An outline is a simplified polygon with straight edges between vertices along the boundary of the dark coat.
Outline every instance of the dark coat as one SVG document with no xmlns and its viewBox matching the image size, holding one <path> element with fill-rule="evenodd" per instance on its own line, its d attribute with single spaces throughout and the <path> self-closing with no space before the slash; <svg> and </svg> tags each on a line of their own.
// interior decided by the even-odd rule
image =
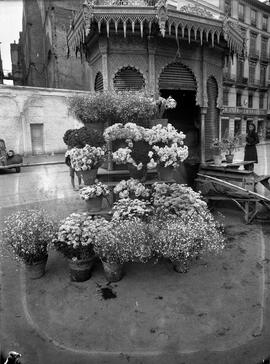
<svg viewBox="0 0 270 364">
<path fill-rule="evenodd" d="M 258 134 L 255 132 L 251 133 L 249 133 L 246 138 L 246 143 L 244 157 L 244 161 L 253 161 L 256 163 L 258 163 L 258 159 L 256 146 L 259 142 Z"/>
</svg>

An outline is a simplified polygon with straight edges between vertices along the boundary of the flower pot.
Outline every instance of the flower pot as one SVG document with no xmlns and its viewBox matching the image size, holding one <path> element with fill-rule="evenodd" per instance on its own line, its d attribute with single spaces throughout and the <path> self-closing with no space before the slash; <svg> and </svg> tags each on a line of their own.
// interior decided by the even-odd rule
<svg viewBox="0 0 270 364">
<path fill-rule="evenodd" d="M 109 263 L 102 261 L 103 266 L 104 270 L 105 276 L 108 282 L 116 282 L 122 279 L 123 275 L 123 265 L 119 263 Z"/>
<path fill-rule="evenodd" d="M 142 169 L 138 170 L 133 164 L 129 163 L 127 164 L 131 179 L 132 178 L 137 179 L 141 181 L 145 181 L 146 180 L 147 168 L 146 166 L 143 166 Z"/>
<path fill-rule="evenodd" d="M 75 260 L 69 259 L 69 267 L 70 277 L 71 281 L 78 282 L 82 282 L 87 280 L 91 277 L 91 273 L 94 262 L 95 256 L 89 257 L 91 258 L 80 260 Z"/>
<path fill-rule="evenodd" d="M 97 212 L 101 210 L 102 208 L 102 206 L 103 196 L 98 196 L 96 197 L 91 198 L 88 200 L 86 200 L 87 208 L 88 212 Z"/>
<path fill-rule="evenodd" d="M 45 272 L 48 255 L 46 255 L 42 260 L 29 264 L 25 263 L 26 272 L 26 276 L 31 279 L 38 279 L 44 276 Z"/>
<path fill-rule="evenodd" d="M 225 156 L 227 164 L 228 163 L 232 163 L 233 161 L 234 155 L 232 154 L 229 154 L 225 155 Z"/>
<path fill-rule="evenodd" d="M 178 273 L 187 273 L 190 268 L 191 264 L 191 260 L 185 260 L 179 259 L 181 260 L 176 260 L 172 261 L 174 271 Z"/>
<path fill-rule="evenodd" d="M 167 126 L 168 122 L 168 119 L 163 118 L 165 119 L 160 118 L 162 119 L 158 119 L 150 120 L 149 125 L 150 128 L 157 125 L 161 124 L 163 126 Z"/>
<path fill-rule="evenodd" d="M 165 167 L 158 165 L 157 168 L 158 175 L 160 180 L 163 181 L 168 181 L 175 180 L 175 169 L 173 167 L 169 166 L 170 167 Z"/>
<path fill-rule="evenodd" d="M 90 185 L 94 184 L 97 177 L 98 168 L 92 168 L 94 169 L 83 171 L 81 171 L 81 174 L 85 185 Z"/>
<path fill-rule="evenodd" d="M 219 167 L 222 163 L 222 156 L 218 154 L 219 155 L 213 155 L 214 163 L 215 165 L 219 165 Z"/>
</svg>

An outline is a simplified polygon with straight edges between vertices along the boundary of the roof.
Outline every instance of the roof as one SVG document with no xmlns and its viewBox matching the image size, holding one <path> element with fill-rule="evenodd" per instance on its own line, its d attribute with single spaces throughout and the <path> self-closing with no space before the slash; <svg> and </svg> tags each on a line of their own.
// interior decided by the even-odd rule
<svg viewBox="0 0 270 364">
<path fill-rule="evenodd" d="M 105 28 L 108 36 L 112 30 L 110 25 L 114 24 L 115 33 L 117 32 L 120 24 L 125 37 L 129 26 L 134 33 L 136 28 L 143 38 L 145 30 L 145 24 L 147 24 L 149 33 L 151 34 L 154 24 L 158 25 L 160 35 L 164 37 L 173 35 L 177 38 L 179 36 L 186 37 L 189 42 L 194 39 L 198 40 L 202 43 L 209 42 L 214 46 L 224 40 L 231 51 L 240 54 L 243 52 L 244 45 L 242 32 L 238 25 L 233 19 L 221 14 L 217 14 L 202 6 L 196 4 L 183 6 L 178 10 L 168 7 L 165 0 L 85 0 L 85 2 L 80 10 L 75 16 L 72 22 L 70 30 L 68 34 L 68 43 L 71 48 L 75 50 L 86 42 L 87 38 L 93 33 L 100 32 Z"/>
</svg>

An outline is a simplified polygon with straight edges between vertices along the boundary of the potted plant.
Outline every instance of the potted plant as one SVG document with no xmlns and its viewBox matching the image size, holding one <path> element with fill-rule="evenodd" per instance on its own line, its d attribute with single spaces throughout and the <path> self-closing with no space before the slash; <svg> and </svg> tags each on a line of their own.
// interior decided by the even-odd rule
<svg viewBox="0 0 270 364">
<path fill-rule="evenodd" d="M 91 273 L 95 257 L 93 247 L 97 234 L 98 230 L 104 223 L 105 219 L 91 216 L 86 213 L 73 213 L 60 222 L 58 231 L 56 237 L 53 242 L 55 249 L 61 253 L 67 258 L 69 263 L 70 277 L 72 281 L 81 282 L 87 280 L 91 277 Z"/>
<path fill-rule="evenodd" d="M 177 183 L 170 184 L 162 183 L 153 183 L 153 190 L 151 200 L 154 209 L 154 213 L 160 218 L 165 218 L 170 215 L 177 216 L 188 216 L 195 211 L 203 212 L 203 211 L 207 210 L 207 205 L 205 201 L 203 201 L 200 193 L 196 192 L 191 188 Z"/>
<path fill-rule="evenodd" d="M 225 155 L 225 156 L 227 163 L 232 163 L 233 161 L 234 156 L 233 152 L 237 150 L 239 148 L 241 141 L 241 136 L 238 135 L 234 136 L 230 136 L 222 138 L 223 148 L 226 154 Z"/>
<path fill-rule="evenodd" d="M 219 253 L 224 247 L 224 236 L 220 227 L 220 225 L 209 212 L 205 211 L 202 213 L 194 211 L 190 214 L 179 217 L 170 215 L 167 219 L 160 220 L 158 224 L 159 228 L 154 234 L 153 249 L 157 256 L 169 259 L 172 263 L 175 271 L 179 273 L 184 273 L 189 270 L 193 260 L 202 256 L 202 254 Z"/>
<path fill-rule="evenodd" d="M 134 198 L 143 199 L 148 199 L 150 196 L 150 190 L 143 185 L 140 181 L 132 178 L 129 179 L 120 181 L 115 187 L 114 190 L 113 190 L 115 194 L 119 195 L 120 200 L 121 199 L 125 198 L 129 198 L 136 199 Z"/>
<path fill-rule="evenodd" d="M 132 261 L 141 262 L 146 262 L 152 257 L 152 249 L 151 245 L 152 241 L 147 224 L 140 219 L 134 217 L 130 219 L 118 220 L 119 221 L 113 220 L 104 224 L 98 233 L 97 239 L 95 240 L 94 249 L 95 253 L 99 256 L 103 264 L 105 276 L 109 282 L 119 281 L 123 275 L 123 263 Z"/>
<path fill-rule="evenodd" d="M 214 162 L 215 165 L 221 165 L 222 161 L 222 157 L 221 153 L 224 152 L 224 143 L 217 138 L 214 138 L 211 143 L 210 145 L 210 149 L 212 150 Z"/>
<path fill-rule="evenodd" d="M 168 126 L 157 125 L 148 130 L 145 134 L 145 139 L 149 144 L 152 148 L 148 154 L 150 161 L 148 164 L 148 168 L 153 168 L 157 167 L 160 179 L 165 181 L 174 179 L 174 169 L 182 163 L 188 156 L 188 147 L 184 145 L 185 136 L 182 132 L 178 132 L 171 124 L 166 125 Z"/>
<path fill-rule="evenodd" d="M 26 268 L 26 272 L 31 279 L 36 279 L 42 277 L 45 273 L 45 269 L 48 256 L 48 245 L 52 242 L 56 230 L 54 222 L 50 219 L 44 210 L 27 209 L 14 212 L 5 219 L 2 234 L 5 245 L 14 255 L 17 258 L 24 262 Z"/>
<path fill-rule="evenodd" d="M 71 161 L 71 166 L 77 171 L 81 171 L 81 172 L 85 185 L 90 185 L 94 183 L 96 179 L 98 169 L 101 165 L 105 158 L 105 152 L 106 154 L 105 148 L 97 147 L 92 147 L 87 145 L 83 148 L 72 148 L 69 152 L 70 157 Z"/>
<path fill-rule="evenodd" d="M 79 191 L 80 198 L 85 201 L 86 201 L 88 207 L 88 211 L 91 212 L 96 212 L 101 210 L 103 197 L 109 196 L 110 192 L 108 186 L 100 182 L 88 186 L 84 187 Z"/>
</svg>

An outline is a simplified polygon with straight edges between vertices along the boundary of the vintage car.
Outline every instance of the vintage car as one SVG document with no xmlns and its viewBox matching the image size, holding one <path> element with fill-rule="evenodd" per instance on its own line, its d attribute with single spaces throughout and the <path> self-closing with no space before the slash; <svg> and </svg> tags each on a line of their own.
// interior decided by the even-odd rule
<svg viewBox="0 0 270 364">
<path fill-rule="evenodd" d="M 21 167 L 23 163 L 23 158 L 21 155 L 17 154 L 12 150 L 7 151 L 6 148 L 5 141 L 2 139 L 0 139 L 0 170 L 5 169 L 12 169 L 14 168 L 17 173 L 19 173 L 21 169 Z"/>
</svg>

